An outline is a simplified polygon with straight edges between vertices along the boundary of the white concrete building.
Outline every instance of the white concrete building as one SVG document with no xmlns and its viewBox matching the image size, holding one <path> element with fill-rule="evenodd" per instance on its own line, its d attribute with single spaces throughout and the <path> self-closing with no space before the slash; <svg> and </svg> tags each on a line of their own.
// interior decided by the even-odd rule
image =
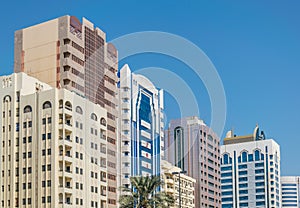
<svg viewBox="0 0 300 208">
<path fill-rule="evenodd" d="M 281 208 L 280 168 L 280 149 L 278 144 L 274 140 L 270 139 L 265 140 L 264 132 L 259 133 L 258 125 L 255 129 L 253 134 L 245 136 L 235 136 L 232 131 L 228 132 L 224 141 L 225 145 L 221 146 L 221 178 L 222 200 L 222 208 L 237 208 L 242 207 L 255 208 L 259 207 L 270 208 Z"/>
<path fill-rule="evenodd" d="M 107 180 L 110 176 L 107 172 L 107 153 L 106 128 L 107 111 L 103 108 L 74 93 L 64 89 L 53 88 L 46 84 L 23 73 L 19 73 L 1 77 L 0 96 L 0 108 L 2 112 L 0 123 L 2 128 L 0 154 L 2 160 L 0 164 L 0 171 L 2 175 L 0 182 L 2 189 L 0 195 L 0 206 L 5 208 L 14 207 L 45 207 L 49 208 L 70 207 L 108 207 L 108 189 Z"/>
<path fill-rule="evenodd" d="M 195 187 L 196 179 L 190 177 L 185 174 L 180 174 L 179 178 L 179 173 L 183 170 L 179 168 L 164 160 L 162 160 L 162 173 L 161 175 L 164 182 L 164 186 L 162 187 L 162 191 L 164 191 L 168 193 L 174 197 L 175 201 L 175 206 L 173 207 L 180 207 L 179 202 L 181 206 L 183 208 L 194 208 L 195 206 Z M 179 191 L 181 192 L 180 196 L 181 200 L 179 200 Z M 180 184 L 180 191 L 179 188 L 179 182 Z"/>
<path fill-rule="evenodd" d="M 300 176 L 282 176 L 281 179 L 282 200 L 282 206 L 283 208 L 287 207 L 292 208 L 300 208 Z"/>
<path fill-rule="evenodd" d="M 120 71 L 119 102 L 119 135 L 120 133 L 119 146 L 119 169 L 121 185 L 126 186 L 130 185 L 129 177 L 133 176 L 142 175 L 156 175 L 160 174 L 161 159 L 163 152 L 164 126 L 163 107 L 163 90 L 158 89 L 144 76 L 132 73 L 128 65 L 124 65 Z"/>
</svg>

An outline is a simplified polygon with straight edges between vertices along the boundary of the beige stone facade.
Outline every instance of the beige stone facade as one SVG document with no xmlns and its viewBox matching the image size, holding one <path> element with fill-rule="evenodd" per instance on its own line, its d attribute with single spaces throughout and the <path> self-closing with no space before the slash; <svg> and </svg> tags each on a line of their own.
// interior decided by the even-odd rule
<svg viewBox="0 0 300 208">
<path fill-rule="evenodd" d="M 195 185 L 196 181 L 195 179 L 184 174 L 180 174 L 180 190 L 179 189 L 179 175 L 174 173 L 180 173 L 178 172 L 183 171 L 179 168 L 166 161 L 162 161 L 162 175 L 161 173 L 164 182 L 163 191 L 164 191 L 174 196 L 175 200 L 175 206 L 173 207 L 179 207 L 179 191 L 182 191 L 181 192 L 181 207 L 184 208 L 194 208 L 195 206 Z"/>
</svg>

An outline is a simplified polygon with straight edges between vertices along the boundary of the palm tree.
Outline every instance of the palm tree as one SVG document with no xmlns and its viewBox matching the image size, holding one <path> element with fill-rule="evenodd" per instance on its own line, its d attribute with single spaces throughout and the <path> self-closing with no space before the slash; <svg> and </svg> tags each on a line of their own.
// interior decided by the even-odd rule
<svg viewBox="0 0 300 208">
<path fill-rule="evenodd" d="M 131 177 L 130 180 L 132 188 L 121 187 L 121 189 L 124 193 L 120 198 L 119 202 L 120 204 L 120 208 L 150 208 L 154 207 L 159 208 L 166 208 L 174 205 L 174 199 L 171 195 L 164 192 L 158 192 L 157 190 L 163 183 L 159 176 L 150 176 L 152 177 L 146 176 L 147 177 L 140 176 L 135 177 Z"/>
</svg>

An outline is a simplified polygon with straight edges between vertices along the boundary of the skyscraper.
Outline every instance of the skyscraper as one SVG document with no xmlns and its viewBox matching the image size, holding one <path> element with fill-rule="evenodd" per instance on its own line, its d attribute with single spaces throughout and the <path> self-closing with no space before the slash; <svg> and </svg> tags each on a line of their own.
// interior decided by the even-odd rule
<svg viewBox="0 0 300 208">
<path fill-rule="evenodd" d="M 237 208 L 241 207 L 256 208 L 258 207 L 277 208 L 281 207 L 280 173 L 280 149 L 278 144 L 272 139 L 266 139 L 264 132 L 260 132 L 258 125 L 252 134 L 244 136 L 235 136 L 232 130 L 228 132 L 224 141 L 224 145 L 221 146 L 221 177 L 222 199 L 222 208 Z"/>
<path fill-rule="evenodd" d="M 282 176 L 281 179 L 282 200 L 282 206 L 283 208 L 287 207 L 292 208 L 300 208 L 300 176 Z"/>
<path fill-rule="evenodd" d="M 0 124 L 2 128 L 0 154 L 1 159 L 0 168 L 1 176 L 0 185 L 2 189 L 0 193 L 0 206 L 5 208 L 12 207 L 51 207 L 55 208 L 66 207 L 108 207 L 109 193 L 109 188 L 107 181 L 109 177 L 107 155 L 108 149 L 106 137 L 107 133 L 107 111 L 102 107 L 68 90 L 54 88 L 24 73 L 19 73 L 0 77 L 1 82 L 0 93 L 0 103 L 1 115 Z"/>
<path fill-rule="evenodd" d="M 129 178 L 130 176 L 143 175 L 156 175 L 160 174 L 161 169 L 160 169 L 163 145 L 164 134 L 163 129 L 164 125 L 163 108 L 163 91 L 158 89 L 144 76 L 132 73 L 128 65 L 124 65 L 120 71 L 120 83 L 119 94 L 120 98 L 119 113 L 120 145 L 119 154 L 120 152 L 119 164 L 120 180 L 123 186 L 130 186 Z"/>
<path fill-rule="evenodd" d="M 168 129 L 165 134 L 166 135 L 165 144 L 165 150 L 166 160 L 185 171 L 187 171 L 187 175 L 196 179 L 195 192 L 195 207 L 199 208 L 206 207 L 213 207 L 217 208 L 221 207 L 220 173 L 220 160 L 219 137 L 201 120 L 197 117 L 189 117 L 175 120 L 171 120 Z"/>
<path fill-rule="evenodd" d="M 106 42 L 106 36 L 104 32 L 98 28 L 94 28 L 94 24 L 83 18 L 81 22 L 75 16 L 65 16 L 20 30 L 15 32 L 15 57 L 14 72 L 24 72 L 54 87 L 67 89 L 87 98 L 94 103 L 98 104 L 107 110 L 107 119 L 108 163 L 108 171 L 111 177 L 108 177 L 109 187 L 108 191 L 110 191 L 108 205 L 115 208 L 117 200 L 117 194 L 115 191 L 117 188 L 116 155 L 117 145 L 117 134 L 116 130 L 117 120 L 117 111 L 116 106 L 118 102 L 116 94 L 117 90 L 117 75 L 118 65 L 117 61 L 118 57 L 117 51 L 113 45 Z"/>
</svg>

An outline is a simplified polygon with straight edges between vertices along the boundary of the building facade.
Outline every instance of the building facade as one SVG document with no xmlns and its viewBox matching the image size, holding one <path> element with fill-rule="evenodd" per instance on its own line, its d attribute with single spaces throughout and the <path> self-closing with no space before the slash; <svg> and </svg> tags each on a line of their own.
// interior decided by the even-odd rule
<svg viewBox="0 0 300 208">
<path fill-rule="evenodd" d="M 280 171 L 280 149 L 278 144 L 272 139 L 265 139 L 264 133 L 259 131 L 258 125 L 254 130 L 253 134 L 244 136 L 237 136 L 233 134 L 233 130 L 228 132 L 224 141 L 224 145 L 221 146 L 221 177 L 222 199 L 222 208 L 237 208 L 242 207 L 255 208 L 259 207 L 270 208 L 277 208 L 281 207 Z"/>
<path fill-rule="evenodd" d="M 282 207 L 296 208 L 300 208 L 300 176 L 282 176 L 281 179 L 282 203 Z"/>
<path fill-rule="evenodd" d="M 195 208 L 210 207 L 221 208 L 220 170 L 220 160 L 219 137 L 201 120 L 197 117 L 189 117 L 175 120 L 171 120 L 168 129 L 165 133 L 166 137 L 165 142 L 165 152 L 166 160 L 185 171 L 187 171 L 187 175 L 196 179 L 195 190 Z"/>
<path fill-rule="evenodd" d="M 116 165 L 117 158 L 116 154 L 117 146 L 117 134 L 116 130 L 117 122 L 117 86 L 116 84 L 118 79 L 117 75 L 118 65 L 117 61 L 118 57 L 117 51 L 113 45 L 106 42 L 106 35 L 103 31 L 96 27 L 91 22 L 84 18 L 80 21 L 75 16 L 64 16 L 43 23 L 19 30 L 15 32 L 15 55 L 14 72 L 24 72 L 48 84 L 53 87 L 64 88 L 76 93 L 103 107 L 107 110 L 107 119 L 108 161 L 108 170 L 111 175 L 108 179 L 109 185 L 109 190 L 115 190 L 117 187 L 117 178 Z M 117 192 L 110 192 L 109 197 L 109 203 L 111 207 L 115 207 L 117 203 Z"/>
<path fill-rule="evenodd" d="M 132 73 L 127 64 L 120 71 L 120 83 L 119 94 L 120 98 L 119 113 L 120 145 L 119 154 L 119 168 L 121 185 L 126 186 L 130 185 L 129 177 L 140 175 L 160 175 L 161 168 L 160 170 L 163 145 L 164 134 L 163 130 L 164 126 L 163 107 L 163 91 L 158 89 L 144 76 Z"/>
<path fill-rule="evenodd" d="M 164 182 L 164 186 L 162 187 L 162 191 L 166 192 L 173 196 L 175 200 L 174 208 L 176 207 L 189 208 L 194 208 L 195 206 L 195 185 L 196 181 L 195 179 L 184 174 L 180 174 L 179 178 L 179 174 L 182 170 L 179 168 L 164 160 L 162 160 L 162 173 L 161 175 Z M 179 192 L 181 192 L 180 197 L 180 201 L 179 198 Z M 180 190 L 179 187 L 179 182 L 180 184 Z M 180 202 L 180 207 L 179 205 Z"/>
<path fill-rule="evenodd" d="M 23 73 L 19 73 L 8 76 L 2 76 L 0 79 L 2 83 L 0 90 L 2 117 L 0 123 L 2 130 L 0 154 L 2 159 L 0 170 L 2 175 L 0 183 L 2 189 L 0 197 L 1 207 L 47 207 L 51 208 L 64 207 L 109 207 L 109 190 L 108 179 L 111 175 L 108 170 L 108 162 L 107 158 L 108 144 L 106 137 L 107 133 L 107 111 L 103 108 L 76 94 L 67 90 L 54 88 L 42 82 Z"/>
</svg>

